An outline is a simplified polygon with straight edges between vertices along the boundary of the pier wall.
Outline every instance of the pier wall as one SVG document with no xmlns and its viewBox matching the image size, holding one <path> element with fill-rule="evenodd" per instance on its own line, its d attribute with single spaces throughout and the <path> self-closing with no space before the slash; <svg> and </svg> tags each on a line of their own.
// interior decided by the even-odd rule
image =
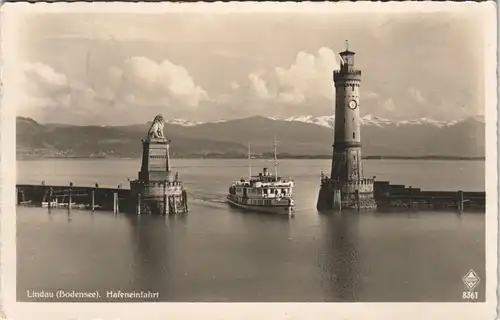
<svg viewBox="0 0 500 320">
<path fill-rule="evenodd" d="M 113 210 L 117 209 L 123 211 L 130 208 L 131 192 L 129 189 L 73 186 L 49 185 L 34 185 L 18 184 L 16 187 L 17 205 L 23 205 L 42 206 L 42 202 L 46 206 L 50 202 L 52 207 L 55 207 L 54 203 L 61 207 L 67 207 L 70 200 L 73 208 L 88 209 L 92 209 L 93 204 L 95 210 Z"/>
<path fill-rule="evenodd" d="M 374 199 L 377 210 L 386 210 L 406 208 L 414 210 L 455 210 L 484 211 L 486 207 L 486 196 L 485 192 L 465 192 L 461 190 L 453 191 L 429 191 L 400 184 L 392 184 L 388 181 L 368 181 L 365 183 L 347 183 L 342 186 L 327 179 L 323 179 L 320 188 L 317 205 L 317 210 L 334 210 L 357 209 L 372 209 L 371 203 Z"/>
<path fill-rule="evenodd" d="M 448 209 L 469 210 L 485 210 L 486 206 L 486 196 L 485 192 L 469 192 L 460 190 L 454 191 L 429 191 L 398 184 L 392 184 L 387 181 L 376 181 L 374 185 L 374 193 L 375 199 L 379 208 L 383 209 L 404 207 L 422 210 L 444 210 Z"/>
<path fill-rule="evenodd" d="M 142 214 L 140 213 L 153 213 L 164 214 L 183 213 L 187 212 L 187 192 L 182 188 L 182 182 L 168 182 L 167 185 L 163 183 L 151 182 L 144 184 L 135 184 L 133 189 L 77 186 L 43 185 L 34 185 L 20 184 L 16 185 L 16 201 L 17 205 L 22 205 L 40 207 L 84 209 L 112 211 L 116 213 L 121 212 Z M 71 199 L 71 206 L 68 205 Z"/>
</svg>

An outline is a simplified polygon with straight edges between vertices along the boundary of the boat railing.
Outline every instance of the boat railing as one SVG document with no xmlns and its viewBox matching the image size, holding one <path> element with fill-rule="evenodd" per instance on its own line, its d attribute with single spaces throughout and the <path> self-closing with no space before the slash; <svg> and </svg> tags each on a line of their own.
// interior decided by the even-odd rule
<svg viewBox="0 0 500 320">
<path fill-rule="evenodd" d="M 262 182 L 266 183 L 275 182 L 282 182 L 286 183 L 289 182 L 293 182 L 293 179 L 290 177 L 278 177 L 277 179 L 274 177 L 258 177 L 254 179 L 249 180 L 252 182 Z"/>
</svg>

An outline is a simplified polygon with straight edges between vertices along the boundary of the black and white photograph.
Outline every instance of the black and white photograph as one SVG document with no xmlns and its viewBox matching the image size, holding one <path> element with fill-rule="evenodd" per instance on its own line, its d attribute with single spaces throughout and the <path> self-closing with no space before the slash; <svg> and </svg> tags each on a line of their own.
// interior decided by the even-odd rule
<svg viewBox="0 0 500 320">
<path fill-rule="evenodd" d="M 30 316 L 40 306 L 56 310 L 55 303 L 83 302 L 120 308 L 183 302 L 254 303 L 324 303 L 341 317 L 341 306 L 355 310 L 362 319 L 361 305 L 430 303 L 456 313 L 455 319 L 494 319 L 497 280 L 497 194 L 496 9 L 491 3 L 401 3 L 229 3 L 155 4 L 105 3 L 4 4 L 2 21 L 2 261 L 12 260 L 12 266 L 2 268 L 4 305 L 11 303 L 16 315 Z M 400 316 L 421 318 L 406 311 Z M 126 312 L 111 318 L 127 319 Z M 385 319 L 395 315 L 386 310 Z M 320 312 L 308 316 L 323 318 Z"/>
</svg>

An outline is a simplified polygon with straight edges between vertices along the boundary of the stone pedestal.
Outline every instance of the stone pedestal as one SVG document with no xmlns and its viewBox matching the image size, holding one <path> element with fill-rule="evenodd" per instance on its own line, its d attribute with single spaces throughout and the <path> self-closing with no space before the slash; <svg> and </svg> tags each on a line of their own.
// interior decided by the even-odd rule
<svg viewBox="0 0 500 320">
<path fill-rule="evenodd" d="M 169 152 L 170 140 L 164 139 L 153 139 L 143 140 L 143 152 L 141 169 L 138 174 L 138 179 L 130 182 L 132 198 L 137 200 L 135 207 L 138 213 L 146 213 L 169 214 L 187 212 L 187 197 L 182 182 L 178 178 L 178 174 L 172 175 L 170 161 Z"/>
<path fill-rule="evenodd" d="M 168 139 L 151 139 L 142 141 L 143 147 L 142 162 L 141 169 L 138 175 L 138 179 L 144 182 L 153 181 L 165 181 L 170 179 L 171 169 L 169 153 L 170 143 Z"/>
<path fill-rule="evenodd" d="M 374 197 L 374 179 L 367 179 L 367 178 L 359 180 L 342 182 L 324 178 L 322 181 L 318 197 L 317 207 L 318 211 L 333 210 L 370 210 L 378 208 Z"/>
</svg>

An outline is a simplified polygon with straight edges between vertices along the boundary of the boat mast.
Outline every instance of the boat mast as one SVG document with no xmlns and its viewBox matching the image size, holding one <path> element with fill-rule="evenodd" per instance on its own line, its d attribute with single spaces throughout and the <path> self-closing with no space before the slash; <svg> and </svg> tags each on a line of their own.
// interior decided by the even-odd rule
<svg viewBox="0 0 500 320">
<path fill-rule="evenodd" d="M 273 140 L 274 153 L 275 169 L 275 181 L 278 181 L 278 168 L 277 151 L 277 145 L 276 138 L 274 135 Z"/>
<path fill-rule="evenodd" d="M 249 177 L 249 181 L 250 181 L 252 176 L 251 163 L 251 157 L 250 142 L 248 142 L 248 163 Z"/>
</svg>

